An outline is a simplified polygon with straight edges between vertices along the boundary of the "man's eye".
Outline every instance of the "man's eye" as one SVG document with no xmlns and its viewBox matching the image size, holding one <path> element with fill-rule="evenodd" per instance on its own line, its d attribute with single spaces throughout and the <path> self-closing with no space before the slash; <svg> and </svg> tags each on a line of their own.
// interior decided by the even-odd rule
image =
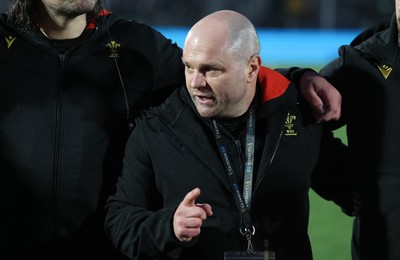
<svg viewBox="0 0 400 260">
<path fill-rule="evenodd" d="M 185 70 L 188 71 L 192 71 L 193 70 L 192 67 L 191 67 L 187 65 L 185 65 Z"/>
<path fill-rule="evenodd" d="M 220 70 L 211 68 L 212 69 L 208 69 L 206 73 L 208 76 L 213 77 L 217 76 L 221 74 L 221 71 Z"/>
</svg>

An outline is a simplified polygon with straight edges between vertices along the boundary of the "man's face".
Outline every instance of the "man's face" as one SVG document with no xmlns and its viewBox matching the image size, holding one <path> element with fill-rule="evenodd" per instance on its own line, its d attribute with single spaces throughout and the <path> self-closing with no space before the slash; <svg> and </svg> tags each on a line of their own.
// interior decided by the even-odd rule
<svg viewBox="0 0 400 260">
<path fill-rule="evenodd" d="M 246 79 L 246 69 L 245 62 L 236 55 L 228 52 L 222 43 L 214 39 L 207 40 L 205 36 L 200 38 L 193 37 L 185 43 L 185 47 L 183 53 L 183 61 L 185 65 L 185 69 L 186 85 L 189 92 L 199 114 L 203 117 L 230 118 L 240 116 L 243 110 L 247 110 L 246 96 L 247 90 Z"/>
<path fill-rule="evenodd" d="M 43 4 L 50 14 L 60 16 L 73 17 L 81 15 L 90 12 L 94 7 L 98 0 L 41 0 Z"/>
</svg>

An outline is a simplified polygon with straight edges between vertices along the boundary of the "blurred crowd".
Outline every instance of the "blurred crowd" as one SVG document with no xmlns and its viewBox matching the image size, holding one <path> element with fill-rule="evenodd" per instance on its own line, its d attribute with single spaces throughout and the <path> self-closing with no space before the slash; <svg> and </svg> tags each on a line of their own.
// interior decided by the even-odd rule
<svg viewBox="0 0 400 260">
<path fill-rule="evenodd" d="M 349 1 L 333 0 L 219 0 L 144 0 L 140 1 L 122 0 L 106 0 L 106 7 L 115 13 L 127 18 L 132 18 L 156 26 L 189 26 L 202 17 L 211 12 L 222 9 L 230 9 L 238 11 L 248 16 L 257 27 L 276 28 L 364 28 L 383 20 L 384 20 L 394 12 L 393 0 L 353 0 Z M 0 9 L 4 11 L 10 0 L 1 0 Z"/>
<path fill-rule="evenodd" d="M 159 25 L 175 26 L 182 25 L 189 26 L 199 19 L 207 14 L 220 9 L 230 9 L 241 12 L 251 19 L 253 23 L 258 27 L 289 28 L 362 28 L 367 27 L 377 22 L 384 20 L 394 12 L 394 7 L 393 0 L 353 0 L 349 1 L 335 0 L 224 0 L 147 0 L 143 1 L 113 0 L 109 0 L 107 4 L 109 8 L 125 17 L 144 21 L 152 25 L 161 26 Z"/>
</svg>

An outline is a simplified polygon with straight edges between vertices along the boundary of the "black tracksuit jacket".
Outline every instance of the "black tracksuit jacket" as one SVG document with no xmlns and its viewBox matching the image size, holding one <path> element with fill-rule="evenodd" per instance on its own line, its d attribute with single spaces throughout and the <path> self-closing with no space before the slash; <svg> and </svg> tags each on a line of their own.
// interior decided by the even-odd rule
<svg viewBox="0 0 400 260">
<path fill-rule="evenodd" d="M 337 161 L 336 167 L 344 166 L 347 170 L 332 172 L 329 176 L 326 171 L 320 171 L 314 179 L 317 192 L 326 198 L 331 199 L 351 212 L 350 205 L 353 201 L 348 190 L 355 190 L 359 192 L 362 205 L 360 209 L 360 233 L 354 234 L 359 237 L 359 259 L 374 259 L 396 260 L 400 259 L 400 110 L 400 40 L 395 15 L 391 20 L 365 31 L 355 38 L 351 44 L 340 47 L 339 52 L 340 57 L 333 61 L 321 70 L 322 74 L 339 89 L 343 97 L 342 117 L 340 121 L 342 125 L 347 124 L 348 145 L 349 149 L 347 159 Z M 337 156 L 332 152 L 332 158 Z"/>
<path fill-rule="evenodd" d="M 108 212 L 105 226 L 111 240 L 122 252 L 133 259 L 223 259 L 224 250 L 246 250 L 245 238 L 239 233 L 240 216 L 213 134 L 207 119 L 200 119 L 184 86 L 161 106 L 146 112 L 139 119 L 128 141 L 124 163 L 123 173 L 117 184 L 117 191 L 107 202 Z M 254 182 L 252 197 L 251 215 L 255 229 L 255 249 L 263 250 L 263 240 L 268 238 L 270 249 L 276 252 L 276 259 L 284 260 L 303 259 L 312 259 L 311 250 L 307 231 L 309 211 L 308 193 L 311 173 L 319 156 L 321 133 L 321 127 L 310 123 L 310 114 L 305 107 L 298 103 L 296 89 L 278 73 L 270 71 L 266 77 L 267 83 L 260 96 L 260 101 L 257 107 Z M 187 245 L 181 243 L 175 238 L 172 227 L 172 220 L 175 210 L 186 194 L 197 186 L 201 189 L 201 194 L 196 202 L 211 204 L 214 214 L 204 222 L 199 236 Z M 227 141 L 228 153 L 232 152 L 232 164 L 236 171 L 240 173 L 240 158 L 244 155 L 237 150 L 236 141 L 221 131 Z"/>
<path fill-rule="evenodd" d="M 103 202 L 120 172 L 125 144 L 128 134 L 127 105 L 131 118 L 141 109 L 166 98 L 173 88 L 184 83 L 183 66 L 181 60 L 181 50 L 156 31 L 146 25 L 117 18 L 110 14 L 90 23 L 76 44 L 64 53 L 59 53 L 38 31 L 28 32 L 18 32 L 6 24 L 7 17 L 3 14 L 0 21 L 0 188 L 0 259 L 26 259 L 19 255 L 26 251 L 36 251 L 38 259 L 45 259 L 52 249 L 57 254 L 47 257 L 53 259 L 113 259 L 102 252 L 105 247 L 102 218 L 96 216 L 103 208 Z M 118 64 L 127 97 L 126 104 L 115 60 Z"/>
</svg>

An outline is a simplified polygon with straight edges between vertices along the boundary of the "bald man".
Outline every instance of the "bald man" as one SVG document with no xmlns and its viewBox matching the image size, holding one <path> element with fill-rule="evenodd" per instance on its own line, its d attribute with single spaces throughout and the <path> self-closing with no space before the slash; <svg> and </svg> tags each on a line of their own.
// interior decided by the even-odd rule
<svg viewBox="0 0 400 260">
<path fill-rule="evenodd" d="M 312 116 L 305 111 L 298 97 L 295 85 L 274 71 L 267 69 L 261 72 L 266 80 L 259 85 L 257 79 L 261 64 L 260 45 L 255 28 L 247 18 L 235 11 L 223 10 L 208 15 L 193 26 L 189 32 L 185 41 L 182 60 L 185 66 L 186 84 L 172 94 L 163 105 L 144 112 L 138 120 L 127 145 L 123 172 L 117 184 L 116 192 L 108 199 L 105 229 L 116 248 L 131 259 L 224 259 L 236 259 L 231 256 L 243 255 L 264 260 L 263 251 L 276 255 L 276 259 L 313 259 L 307 231 L 309 207 L 308 193 L 311 173 L 318 158 L 322 128 L 309 121 Z"/>
</svg>

